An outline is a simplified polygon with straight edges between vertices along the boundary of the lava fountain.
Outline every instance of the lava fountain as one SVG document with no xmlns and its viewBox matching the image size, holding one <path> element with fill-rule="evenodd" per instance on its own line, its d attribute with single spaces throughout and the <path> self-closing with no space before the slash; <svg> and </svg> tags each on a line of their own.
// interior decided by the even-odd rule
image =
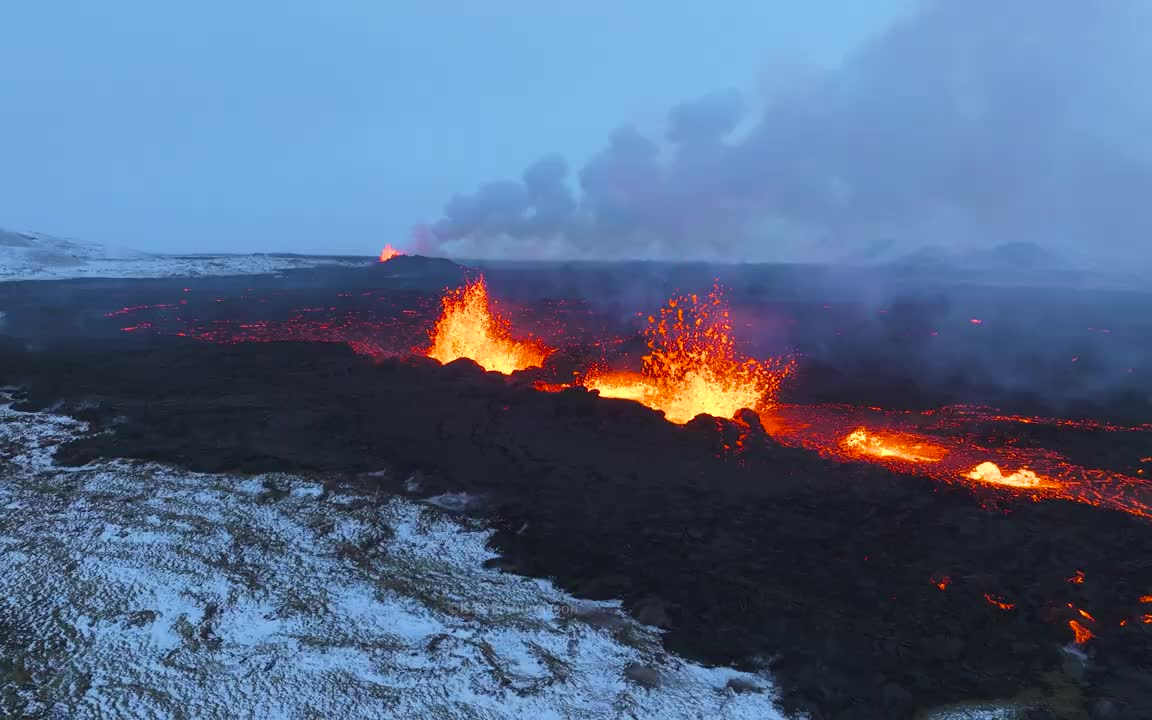
<svg viewBox="0 0 1152 720">
<path fill-rule="evenodd" d="M 485 282 L 482 277 L 447 293 L 442 300 L 442 312 L 430 334 L 431 344 L 425 354 L 445 364 L 460 358 L 470 358 L 486 370 L 506 373 L 539 366 L 552 350 L 536 340 L 518 340 L 513 338 L 509 323 L 492 312 Z"/>
<path fill-rule="evenodd" d="M 642 360 L 642 371 L 637 373 L 592 369 L 581 383 L 605 397 L 632 399 L 664 412 L 669 421 L 684 424 L 700 413 L 731 419 L 740 408 L 762 410 L 773 406 L 781 382 L 794 368 L 793 361 L 776 358 L 765 361 L 743 358 L 737 352 L 727 309 L 723 305 L 719 287 L 704 298 L 694 295 L 672 298 L 656 317 L 651 315 L 645 334 L 650 352 Z"/>
<path fill-rule="evenodd" d="M 379 256 L 379 262 L 383 263 L 403 253 L 396 249 L 389 243 L 383 248 Z"/>
</svg>

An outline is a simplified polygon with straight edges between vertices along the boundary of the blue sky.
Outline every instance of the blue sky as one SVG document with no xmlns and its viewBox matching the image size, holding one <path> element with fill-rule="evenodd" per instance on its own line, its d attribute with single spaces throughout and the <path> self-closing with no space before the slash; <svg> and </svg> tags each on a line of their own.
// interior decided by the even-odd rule
<svg viewBox="0 0 1152 720">
<path fill-rule="evenodd" d="M 382 1 L 212 0 L 176 4 L 141 0 L 38 0 L 0 5 L 0 228 L 38 231 L 154 251 L 278 251 L 371 254 L 385 242 L 403 243 L 412 224 L 435 218 L 450 195 L 495 177 L 516 176 L 527 163 L 548 152 L 561 152 L 577 167 L 625 121 L 658 130 L 670 106 L 711 91 L 738 88 L 754 98 L 801 68 L 829 68 L 909 10 L 915 0 L 811 0 L 805 3 L 770 0 L 530 2 L 526 0 L 391 2 Z"/>
</svg>

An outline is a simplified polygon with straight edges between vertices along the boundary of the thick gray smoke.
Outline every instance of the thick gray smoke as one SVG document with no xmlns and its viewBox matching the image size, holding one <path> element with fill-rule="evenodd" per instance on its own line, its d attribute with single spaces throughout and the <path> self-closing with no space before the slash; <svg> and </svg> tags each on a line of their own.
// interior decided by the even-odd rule
<svg viewBox="0 0 1152 720">
<path fill-rule="evenodd" d="M 418 230 L 419 250 L 477 257 L 663 258 L 876 260 L 939 248 L 967 252 L 1004 243 L 1035 243 L 1075 262 L 1152 260 L 1152 248 L 1142 237 L 1152 225 L 1152 96 L 1144 79 L 1152 63 L 1152 12 L 1142 0 L 934 0 L 913 17 L 880 36 L 836 72 L 775 98 L 753 118 L 737 93 L 717 93 L 672 109 L 664 138 L 654 139 L 625 127 L 572 178 L 561 158 L 547 157 L 528 168 L 519 180 L 492 183 L 448 203 L 441 220 Z"/>
</svg>

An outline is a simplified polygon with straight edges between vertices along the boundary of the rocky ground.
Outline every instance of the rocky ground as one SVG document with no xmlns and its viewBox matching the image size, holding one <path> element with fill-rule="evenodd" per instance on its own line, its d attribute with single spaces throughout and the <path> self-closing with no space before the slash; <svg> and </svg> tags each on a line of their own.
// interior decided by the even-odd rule
<svg viewBox="0 0 1152 720">
<path fill-rule="evenodd" d="M 186 341 L 130 352 L 8 353 L 0 368 L 27 389 L 26 409 L 63 407 L 100 431 L 65 443 L 56 458 L 70 467 L 122 456 L 214 473 L 329 472 L 360 474 L 388 468 L 389 474 L 357 480 L 363 492 L 401 493 L 413 472 L 428 495 L 445 495 L 454 507 L 493 524 L 494 567 L 528 577 L 550 578 L 577 598 L 620 601 L 639 622 L 662 628 L 665 648 L 696 660 L 770 672 L 778 681 L 784 710 L 824 718 L 908 717 L 917 709 L 972 699 L 1059 697 L 1073 717 L 1102 702 L 1124 717 L 1143 717 L 1152 707 L 1152 626 L 1120 621 L 1140 614 L 1138 597 L 1152 589 L 1152 525 L 1131 516 L 1067 502 L 1045 501 L 900 476 L 874 466 L 835 465 L 760 435 L 754 415 L 739 423 L 709 419 L 677 427 L 632 402 L 603 400 L 581 390 L 544 394 L 461 360 L 448 366 L 417 360 L 374 361 L 339 345 L 270 343 L 224 346 Z M 1081 649 L 1071 646 L 1069 602 L 1094 614 L 1097 638 Z M 745 449 L 736 455 L 722 450 L 743 433 Z M 1004 599 L 1015 607 L 1000 610 L 985 595 Z M 1079 570 L 1086 574 L 1082 585 L 1066 581 Z M 951 583 L 942 591 L 934 582 L 946 575 Z"/>
<path fill-rule="evenodd" d="M 0 405 L 0 716 L 68 720 L 120 718 L 653 718 L 777 718 L 771 684 L 762 676 L 694 665 L 662 650 L 658 632 L 625 616 L 614 603 L 580 602 L 548 583 L 486 569 L 488 531 L 425 500 L 414 484 L 402 496 L 364 492 L 365 484 L 336 476 L 202 474 L 163 464 L 112 460 L 65 468 L 51 462 L 61 444 L 86 435 L 84 423 L 49 413 L 21 413 Z"/>
<path fill-rule="evenodd" d="M 460 516 L 492 529 L 487 564 L 498 576 L 546 579 L 571 596 L 595 602 L 617 602 L 643 626 L 659 628 L 664 653 L 773 678 L 782 711 L 821 718 L 899 718 L 951 703 L 1019 701 L 1040 718 L 1144 718 L 1152 715 L 1152 625 L 1143 623 L 1140 597 L 1152 593 L 1152 525 L 1138 518 L 1093 507 L 905 476 L 871 465 L 842 465 L 772 442 L 749 414 L 737 422 L 704 418 L 680 427 L 633 403 L 601 399 L 582 390 L 537 393 L 526 375 L 509 378 L 485 372 L 465 360 L 445 366 L 422 358 L 369 358 L 340 343 L 290 342 L 219 344 L 178 336 L 175 329 L 239 317 L 265 321 L 326 296 L 334 318 L 344 317 L 346 301 L 403 318 L 413 294 L 434 302 L 438 288 L 460 281 L 459 267 L 411 259 L 368 269 L 330 269 L 284 278 L 213 278 L 173 285 L 173 281 L 100 281 L 0 288 L 9 339 L 0 338 L 0 380 L 22 388 L 21 410 L 65 412 L 93 428 L 61 444 L 54 458 L 66 469 L 127 459 L 202 478 L 288 473 L 288 484 L 231 496 L 238 507 L 289 508 L 314 502 L 291 492 L 308 474 L 339 477 L 343 493 L 369 498 L 439 497 Z M 927 402 L 979 388 L 978 381 L 936 382 L 927 393 L 901 379 L 925 367 L 926 360 L 852 354 L 868 334 L 836 347 L 846 359 L 830 369 L 819 362 L 816 330 L 808 329 L 817 357 L 801 369 L 801 394 L 836 402 L 827 387 L 861 391 L 861 398 Z M 171 304 L 168 332 L 125 333 L 117 308 Z M 1107 386 L 1116 392 L 1101 416 L 1141 417 L 1152 397 L 1136 383 Z M 1082 455 L 1107 444 L 1107 455 L 1152 457 L 1143 437 L 1110 435 L 1104 445 L 1078 430 L 1074 440 Z M 427 317 L 370 328 L 401 351 L 420 340 Z M 914 305 L 902 317 L 870 329 L 907 349 L 920 343 L 898 334 L 923 312 Z M 594 296 L 602 311 L 618 312 L 634 303 L 612 294 Z M 1068 621 L 1080 618 L 1097 637 L 1076 646 Z M 565 349 L 552 364 L 553 372 L 588 360 Z M 1027 405 L 1040 394 L 994 396 Z M 947 313 L 968 331 L 970 310 Z M 857 372 L 861 367 L 895 367 L 888 375 Z M 830 334 L 851 315 L 818 326 Z M 526 301 L 548 291 L 524 284 Z M 1046 380 L 1064 382 L 1065 361 Z M 1115 335 L 1136 348 L 1141 335 Z M 1078 325 L 1097 312 L 1086 304 Z M 1083 377 L 1066 387 L 1090 388 Z"/>
</svg>

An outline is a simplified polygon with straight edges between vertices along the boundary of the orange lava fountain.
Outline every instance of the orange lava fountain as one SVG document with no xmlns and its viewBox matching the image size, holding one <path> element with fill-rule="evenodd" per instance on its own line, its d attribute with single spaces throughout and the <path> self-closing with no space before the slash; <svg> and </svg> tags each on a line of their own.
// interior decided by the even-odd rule
<svg viewBox="0 0 1152 720">
<path fill-rule="evenodd" d="M 722 303 L 719 287 L 704 298 L 694 295 L 672 298 L 657 317 L 650 316 L 646 336 L 650 353 L 642 359 L 642 372 L 634 373 L 592 369 L 581 383 L 605 397 L 632 399 L 663 412 L 669 421 L 682 424 L 701 414 L 731 419 L 739 409 L 763 410 L 772 407 L 781 382 L 793 369 L 793 362 L 780 359 L 761 361 L 741 358 L 736 350 L 728 313 Z"/>
<path fill-rule="evenodd" d="M 383 263 L 403 253 L 396 249 L 389 243 L 383 248 L 379 256 L 379 262 Z"/>
<path fill-rule="evenodd" d="M 513 339 L 508 322 L 492 312 L 485 283 L 483 277 L 447 293 L 442 300 L 442 312 L 430 336 L 432 345 L 425 354 L 445 364 L 460 358 L 470 358 L 486 370 L 504 373 L 540 366 L 551 349 L 536 341 Z"/>
</svg>

